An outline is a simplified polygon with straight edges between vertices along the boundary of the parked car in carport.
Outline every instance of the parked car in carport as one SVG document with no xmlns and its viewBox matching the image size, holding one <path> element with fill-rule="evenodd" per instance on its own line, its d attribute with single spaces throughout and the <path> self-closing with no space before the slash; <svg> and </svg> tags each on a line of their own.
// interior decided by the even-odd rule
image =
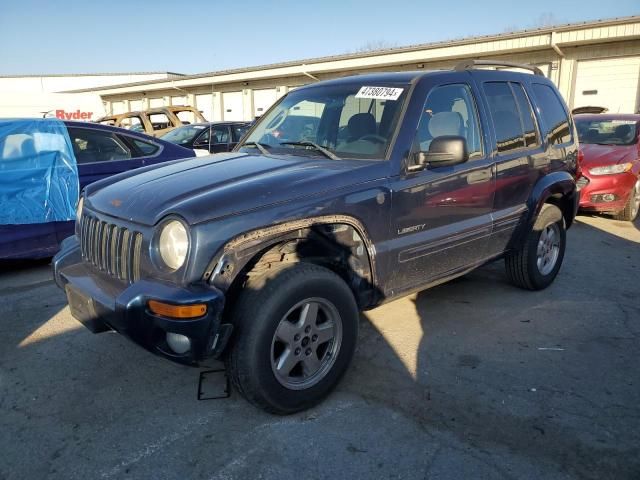
<svg viewBox="0 0 640 480">
<path fill-rule="evenodd" d="M 179 127 L 161 136 L 160 139 L 194 150 L 196 156 L 202 156 L 214 153 L 227 152 L 232 150 L 237 144 L 251 124 L 247 122 L 211 122 L 209 123 L 200 123 Z"/>
<path fill-rule="evenodd" d="M 582 154 L 581 166 L 581 175 L 577 183 L 580 190 L 580 208 L 589 211 L 613 214 L 618 220 L 631 221 L 636 219 L 640 210 L 640 114 L 580 114 L 574 116 Z"/>
<path fill-rule="evenodd" d="M 103 125 L 114 126 L 137 132 L 145 133 L 149 135 L 158 137 L 178 127 L 199 122 L 206 122 L 206 120 L 200 111 L 190 106 L 174 106 L 170 107 L 162 107 L 141 111 L 129 112 L 115 115 L 107 116 L 96 121 Z"/>
<path fill-rule="evenodd" d="M 146 135 L 113 127 L 91 123 L 66 121 L 65 124 L 76 161 L 80 191 L 87 185 L 95 181 L 120 173 L 141 167 L 178 159 L 193 157 L 193 151 Z M 53 221 L 40 223 L 0 224 L 0 259 L 35 258 L 42 258 L 51 256 L 57 252 L 60 242 L 74 233 L 74 221 Z M 0 139 L 0 169 L 9 172 L 11 161 L 30 158 L 36 163 L 38 153 L 33 147 L 33 137 L 17 130 L 11 135 Z M 43 182 L 47 179 L 31 178 L 31 182 Z M 39 175 L 34 169 L 33 173 L 23 172 L 25 176 Z"/>
</svg>

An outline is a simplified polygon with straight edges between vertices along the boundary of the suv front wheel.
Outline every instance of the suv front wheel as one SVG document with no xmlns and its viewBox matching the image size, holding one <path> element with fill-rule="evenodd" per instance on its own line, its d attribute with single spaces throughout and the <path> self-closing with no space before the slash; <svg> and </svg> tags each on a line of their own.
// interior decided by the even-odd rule
<svg viewBox="0 0 640 480">
<path fill-rule="evenodd" d="M 301 263 L 255 276 L 251 275 L 240 295 L 234 317 L 234 342 L 226 361 L 228 371 L 235 388 L 250 402 L 272 413 L 289 414 L 308 408 L 323 399 L 335 386 L 348 366 L 354 353 L 358 334 L 358 309 L 352 292 L 340 277 L 328 269 L 312 264 Z"/>
<path fill-rule="evenodd" d="M 512 283 L 521 288 L 532 290 L 542 290 L 551 284 L 559 272 L 564 256 L 566 244 L 566 230 L 563 215 L 559 208 L 550 204 L 544 204 L 534 224 L 533 228 L 528 234 L 520 248 L 508 254 L 505 259 L 507 276 Z"/>
</svg>

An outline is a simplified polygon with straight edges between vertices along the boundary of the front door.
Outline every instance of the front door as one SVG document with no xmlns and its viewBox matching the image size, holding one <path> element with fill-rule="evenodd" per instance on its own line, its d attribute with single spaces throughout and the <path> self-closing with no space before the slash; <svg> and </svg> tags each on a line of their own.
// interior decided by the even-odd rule
<svg viewBox="0 0 640 480">
<path fill-rule="evenodd" d="M 432 140 L 441 136 L 460 136 L 466 138 L 469 160 L 459 165 L 429 168 L 414 172 L 406 172 L 392 182 L 393 197 L 392 232 L 396 269 L 390 286 L 394 294 L 443 279 L 464 269 L 482 262 L 487 256 L 487 240 L 492 228 L 491 214 L 493 203 L 494 178 L 492 157 L 484 146 L 477 105 L 472 85 L 463 82 L 436 86 L 431 89 L 424 104 L 412 148 L 412 154 L 421 151 L 428 151 Z"/>
</svg>

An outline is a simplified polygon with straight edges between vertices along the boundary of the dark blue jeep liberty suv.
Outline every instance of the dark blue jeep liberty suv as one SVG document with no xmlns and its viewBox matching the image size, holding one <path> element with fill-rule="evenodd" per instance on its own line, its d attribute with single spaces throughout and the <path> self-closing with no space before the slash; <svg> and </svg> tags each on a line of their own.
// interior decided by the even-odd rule
<svg viewBox="0 0 640 480">
<path fill-rule="evenodd" d="M 554 280 L 563 262 L 567 230 L 578 211 L 575 178 L 578 152 L 574 123 L 557 89 L 536 67 L 488 61 L 468 61 L 452 70 L 370 74 L 320 82 L 300 88 L 280 99 L 252 128 L 232 152 L 156 165 L 115 176 L 87 186 L 79 202 L 75 235 L 67 239 L 54 261 L 56 283 L 66 291 L 72 315 L 95 333 L 114 329 L 155 354 L 192 366 L 210 357 L 223 359 L 234 386 L 247 400 L 270 412 L 285 414 L 304 409 L 323 399 L 338 382 L 354 354 L 358 333 L 359 311 L 460 276 L 492 260 L 504 258 L 508 278 L 520 288 L 542 290 Z M 516 67 L 521 70 L 490 69 L 486 66 Z"/>
</svg>

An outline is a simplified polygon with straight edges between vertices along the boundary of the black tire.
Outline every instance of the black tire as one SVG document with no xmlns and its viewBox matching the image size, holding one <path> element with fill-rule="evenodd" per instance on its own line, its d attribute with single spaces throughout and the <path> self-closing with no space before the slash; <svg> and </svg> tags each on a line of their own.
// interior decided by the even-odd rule
<svg viewBox="0 0 640 480">
<path fill-rule="evenodd" d="M 521 288 L 531 290 L 540 290 L 546 288 L 553 282 L 561 267 L 566 247 L 566 230 L 563 216 L 559 208 L 550 204 L 545 204 L 540 211 L 532 229 L 518 250 L 508 253 L 505 259 L 506 272 L 510 282 Z M 541 237 L 547 226 L 559 235 L 559 242 L 557 254 L 553 267 L 546 271 L 538 266 L 539 255 L 538 250 Z"/>
<path fill-rule="evenodd" d="M 623 210 L 614 215 L 615 220 L 628 221 L 634 221 L 637 217 L 640 210 L 638 203 L 638 196 L 640 193 L 640 180 L 638 180 L 630 193 L 628 201 Z"/>
<path fill-rule="evenodd" d="M 353 294 L 345 282 L 337 275 L 328 269 L 308 263 L 302 263 L 250 277 L 239 297 L 234 313 L 234 338 L 226 362 L 227 370 L 234 386 L 243 397 L 253 404 L 271 413 L 280 414 L 291 414 L 308 408 L 324 399 L 337 384 L 347 368 L 353 356 L 357 342 L 359 314 Z M 276 330 L 292 307 L 310 299 L 323 301 L 333 305 L 341 323 L 341 338 L 334 355 L 317 383 L 307 388 L 296 389 L 288 388 L 277 378 L 272 364 Z"/>
</svg>

